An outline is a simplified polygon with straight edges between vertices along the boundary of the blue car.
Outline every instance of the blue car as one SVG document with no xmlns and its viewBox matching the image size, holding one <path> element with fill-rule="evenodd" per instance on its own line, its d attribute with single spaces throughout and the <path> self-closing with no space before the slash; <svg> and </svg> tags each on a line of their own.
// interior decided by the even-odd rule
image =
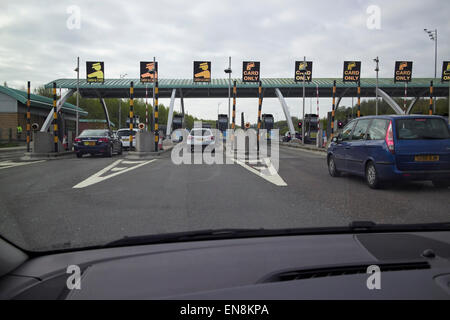
<svg viewBox="0 0 450 320">
<path fill-rule="evenodd" d="M 385 116 L 369 116 L 355 119 L 348 123 L 338 135 L 333 138 L 327 152 L 328 171 L 332 177 L 337 177 L 343 172 L 363 176 L 370 188 L 380 188 L 384 182 L 395 180 L 431 180 L 434 186 L 438 188 L 447 188 L 450 184 L 450 129 L 444 118 L 439 116 L 409 115 L 387 115 Z"/>
</svg>

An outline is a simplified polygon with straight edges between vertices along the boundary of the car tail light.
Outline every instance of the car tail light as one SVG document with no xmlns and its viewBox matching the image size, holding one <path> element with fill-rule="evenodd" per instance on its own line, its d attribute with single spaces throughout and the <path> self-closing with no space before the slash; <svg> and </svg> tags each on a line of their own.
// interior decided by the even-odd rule
<svg viewBox="0 0 450 320">
<path fill-rule="evenodd" d="M 77 138 L 73 141 L 76 143 L 82 142 L 81 141 L 81 139 Z"/>
<path fill-rule="evenodd" d="M 385 141 L 388 148 L 391 153 L 394 154 L 395 151 L 393 134 L 392 121 L 390 121 L 388 128 L 386 132 Z"/>
<path fill-rule="evenodd" d="M 211 140 L 214 141 L 215 137 L 213 136 L 211 136 Z"/>
<path fill-rule="evenodd" d="M 193 140 L 193 136 L 188 136 L 188 140 Z"/>
<path fill-rule="evenodd" d="M 98 141 L 100 143 L 105 143 L 109 142 L 109 139 L 107 138 L 99 138 Z"/>
</svg>

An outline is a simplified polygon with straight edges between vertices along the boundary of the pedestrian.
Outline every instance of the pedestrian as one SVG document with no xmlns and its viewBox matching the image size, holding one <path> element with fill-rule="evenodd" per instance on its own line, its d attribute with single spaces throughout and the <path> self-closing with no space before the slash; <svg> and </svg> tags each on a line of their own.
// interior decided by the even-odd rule
<svg viewBox="0 0 450 320">
<path fill-rule="evenodd" d="M 18 124 L 17 129 L 17 140 L 21 140 L 22 130 L 22 128 L 20 124 Z"/>
</svg>

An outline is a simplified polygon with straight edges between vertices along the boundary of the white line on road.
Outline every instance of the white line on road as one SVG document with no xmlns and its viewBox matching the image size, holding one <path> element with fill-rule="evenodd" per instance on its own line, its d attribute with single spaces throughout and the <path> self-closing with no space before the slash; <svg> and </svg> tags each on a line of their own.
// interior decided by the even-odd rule
<svg viewBox="0 0 450 320">
<path fill-rule="evenodd" d="M 24 162 L 20 162 L 4 161 L 0 162 L 0 170 L 14 167 L 27 165 L 31 164 L 38 163 L 46 161 L 47 160 L 37 160 L 39 161 Z"/>
<path fill-rule="evenodd" d="M 128 161 L 118 160 L 91 176 L 86 179 L 73 187 L 78 189 L 86 187 L 103 181 L 116 176 L 123 173 L 133 170 L 150 163 L 156 161 L 156 158 L 145 162 L 139 161 L 134 162 Z M 103 174 L 109 171 L 109 170 L 114 171 L 118 170 L 113 170 L 120 162 L 130 164 L 136 164 L 135 166 L 129 167 L 114 173 L 104 176 L 100 176 Z"/>
<path fill-rule="evenodd" d="M 240 165 L 251 172 L 276 185 L 279 186 L 287 186 L 287 183 L 280 177 L 271 163 L 267 161 L 268 166 L 267 168 L 271 174 L 269 175 L 265 174 L 260 171 L 255 169 L 241 161 L 233 158 L 231 158 L 231 160 Z"/>
</svg>

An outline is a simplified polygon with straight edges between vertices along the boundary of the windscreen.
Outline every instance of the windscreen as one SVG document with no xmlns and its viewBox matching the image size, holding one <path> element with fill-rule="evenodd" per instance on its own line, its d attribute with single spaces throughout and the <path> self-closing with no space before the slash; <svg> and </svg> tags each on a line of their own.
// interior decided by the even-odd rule
<svg viewBox="0 0 450 320">
<path fill-rule="evenodd" d="M 119 130 L 121 131 L 117 131 L 119 132 L 117 133 L 119 137 L 129 137 L 131 135 L 135 136 L 136 135 L 136 131 L 132 130 Z"/>
</svg>

